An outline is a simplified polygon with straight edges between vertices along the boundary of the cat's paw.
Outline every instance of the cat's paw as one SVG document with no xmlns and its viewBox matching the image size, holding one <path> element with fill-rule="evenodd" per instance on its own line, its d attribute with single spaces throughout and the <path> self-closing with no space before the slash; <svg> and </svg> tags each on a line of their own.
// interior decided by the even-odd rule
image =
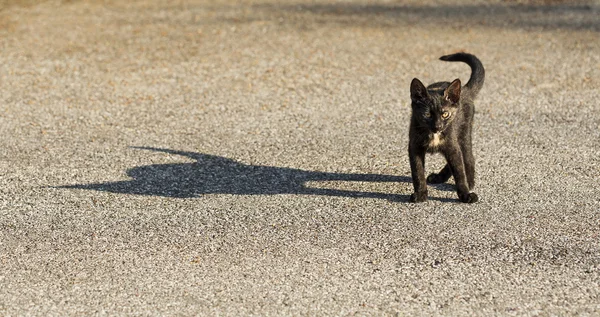
<svg viewBox="0 0 600 317">
<path fill-rule="evenodd" d="M 461 202 L 466 203 L 476 203 L 478 200 L 478 198 L 477 194 L 473 193 L 468 193 L 464 194 L 459 194 L 459 198 Z"/>
<path fill-rule="evenodd" d="M 427 199 L 427 192 L 418 192 L 411 194 L 410 198 L 410 202 L 414 203 L 425 202 Z"/>
<path fill-rule="evenodd" d="M 427 178 L 427 183 L 432 184 L 438 184 L 446 182 L 448 179 L 440 175 L 441 174 L 431 173 Z"/>
</svg>

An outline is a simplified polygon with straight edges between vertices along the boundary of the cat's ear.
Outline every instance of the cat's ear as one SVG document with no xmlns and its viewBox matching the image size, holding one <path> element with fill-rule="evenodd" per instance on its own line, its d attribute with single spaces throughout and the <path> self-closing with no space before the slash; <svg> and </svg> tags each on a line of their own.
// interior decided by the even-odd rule
<svg viewBox="0 0 600 317">
<path fill-rule="evenodd" d="M 414 78 L 411 83 L 410 89 L 411 95 L 411 100 L 414 101 L 420 101 L 428 98 L 429 96 L 426 88 L 421 81 L 416 78 Z"/>
<path fill-rule="evenodd" d="M 461 83 L 459 79 L 455 79 L 450 85 L 444 92 L 444 97 L 445 99 L 450 101 L 453 103 L 458 103 L 460 99 L 461 89 Z"/>
</svg>

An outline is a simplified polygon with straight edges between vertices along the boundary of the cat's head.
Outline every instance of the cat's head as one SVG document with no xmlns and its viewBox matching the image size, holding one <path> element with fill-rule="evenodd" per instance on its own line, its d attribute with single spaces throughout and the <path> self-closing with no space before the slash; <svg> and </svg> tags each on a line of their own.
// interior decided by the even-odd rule
<svg viewBox="0 0 600 317">
<path fill-rule="evenodd" d="M 443 84 L 429 92 L 420 80 L 413 78 L 410 89 L 411 94 L 413 118 L 419 123 L 419 126 L 428 128 L 433 133 L 443 132 L 455 118 L 458 111 L 460 103 L 461 83 L 459 79 L 455 79 L 451 84 Z"/>
</svg>

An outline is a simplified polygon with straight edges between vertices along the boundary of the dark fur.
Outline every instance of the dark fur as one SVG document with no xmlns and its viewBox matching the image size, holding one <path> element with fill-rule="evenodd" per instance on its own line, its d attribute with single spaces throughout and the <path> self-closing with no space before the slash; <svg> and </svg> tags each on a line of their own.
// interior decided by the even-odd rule
<svg viewBox="0 0 600 317">
<path fill-rule="evenodd" d="M 475 184 L 475 163 L 472 150 L 472 127 L 474 112 L 474 100 L 483 85 L 485 72 L 481 62 L 473 55 L 465 53 L 458 53 L 451 55 L 443 56 L 439 59 L 446 61 L 459 61 L 467 63 L 471 68 L 472 72 L 469 81 L 462 88 L 459 78 L 451 82 L 439 82 L 430 85 L 426 88 L 416 77 L 411 84 L 412 114 L 409 135 L 409 155 L 414 191 L 410 198 L 410 202 L 421 202 L 427 200 L 427 183 L 444 183 L 453 175 L 455 182 L 459 200 L 466 203 L 473 203 L 478 201 L 478 196 L 471 192 Z M 426 152 L 443 154 L 447 162 L 440 172 L 431 174 L 426 179 L 424 165 Z M 449 114 L 447 118 L 443 118 L 444 111 Z M 434 133 L 438 133 L 437 144 Z"/>
</svg>

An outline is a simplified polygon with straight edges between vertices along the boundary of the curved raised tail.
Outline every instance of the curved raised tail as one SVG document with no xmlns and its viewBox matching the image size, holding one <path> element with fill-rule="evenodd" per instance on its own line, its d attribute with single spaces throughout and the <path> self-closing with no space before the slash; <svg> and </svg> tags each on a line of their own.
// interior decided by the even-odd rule
<svg viewBox="0 0 600 317">
<path fill-rule="evenodd" d="M 484 81 L 485 77 L 485 71 L 483 66 L 480 60 L 475 56 L 471 54 L 467 53 L 454 53 L 456 54 L 447 55 L 440 57 L 440 60 L 447 61 L 455 62 L 456 61 L 465 63 L 469 65 L 471 69 L 471 75 L 468 81 L 465 86 L 470 93 L 473 98 L 477 95 L 483 86 Z"/>
</svg>

